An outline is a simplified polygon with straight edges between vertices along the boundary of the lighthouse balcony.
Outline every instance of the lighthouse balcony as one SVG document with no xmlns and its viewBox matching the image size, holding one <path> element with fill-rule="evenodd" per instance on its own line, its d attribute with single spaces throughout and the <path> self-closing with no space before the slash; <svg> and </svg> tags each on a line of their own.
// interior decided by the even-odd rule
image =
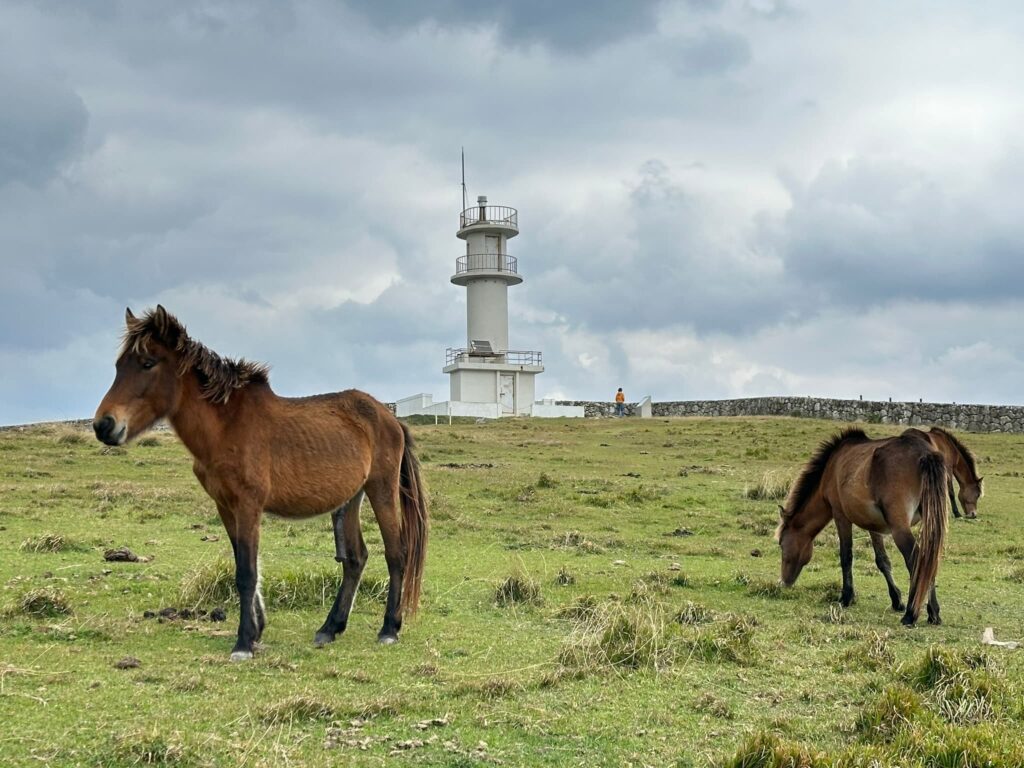
<svg viewBox="0 0 1024 768">
<path fill-rule="evenodd" d="M 469 254 L 458 257 L 456 263 L 456 275 L 473 272 L 499 272 L 514 275 L 518 274 L 516 258 L 507 254 L 483 253 Z"/>
<path fill-rule="evenodd" d="M 465 209 L 460 215 L 460 230 L 473 226 L 480 225 L 494 226 L 513 229 L 518 233 L 518 214 L 517 209 L 505 206 L 478 205 Z"/>
<path fill-rule="evenodd" d="M 542 351 L 508 350 L 500 351 L 491 349 L 489 344 L 483 345 L 474 344 L 471 348 L 447 348 L 446 353 L 446 367 L 461 363 L 479 363 L 515 366 L 543 366 Z"/>
<path fill-rule="evenodd" d="M 482 279 L 498 280 L 508 285 L 516 285 L 522 282 L 523 278 L 518 274 L 517 259 L 507 254 L 489 253 L 466 254 L 457 258 L 455 274 L 451 278 L 451 282 L 456 285 L 465 286 Z"/>
</svg>

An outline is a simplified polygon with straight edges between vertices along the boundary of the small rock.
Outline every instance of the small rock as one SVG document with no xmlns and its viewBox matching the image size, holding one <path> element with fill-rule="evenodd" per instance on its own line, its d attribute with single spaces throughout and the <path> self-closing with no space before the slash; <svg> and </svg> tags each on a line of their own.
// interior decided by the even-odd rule
<svg viewBox="0 0 1024 768">
<path fill-rule="evenodd" d="M 121 670 L 139 668 L 141 665 L 141 661 L 135 657 L 127 656 L 114 663 L 114 667 Z"/>
<path fill-rule="evenodd" d="M 758 558 L 762 556 L 762 553 L 760 549 L 754 548 L 756 549 L 751 550 L 750 555 L 752 557 Z"/>
<path fill-rule="evenodd" d="M 143 619 L 152 619 L 156 617 L 157 613 L 151 610 L 146 610 L 143 614 Z"/>
<path fill-rule="evenodd" d="M 616 560 L 612 562 L 612 565 L 617 566 L 624 566 L 627 564 L 625 560 Z"/>
<path fill-rule="evenodd" d="M 213 622 L 222 622 L 226 620 L 226 612 L 223 607 L 219 607 L 211 611 L 209 615 L 209 620 Z"/>
<path fill-rule="evenodd" d="M 669 536 L 678 537 L 690 536 L 694 535 L 693 531 L 687 528 L 683 527 L 679 527 L 674 530 L 668 534 Z"/>
<path fill-rule="evenodd" d="M 176 618 L 178 614 L 177 609 L 173 607 L 165 607 L 159 611 L 159 616 L 170 619 Z"/>
<path fill-rule="evenodd" d="M 219 541 L 219 536 L 215 534 L 206 534 L 201 537 L 201 541 L 211 542 L 215 542 Z"/>
<path fill-rule="evenodd" d="M 674 562 L 668 566 L 668 570 L 671 571 L 680 571 L 681 567 L 680 563 Z"/>
<path fill-rule="evenodd" d="M 419 722 L 414 726 L 419 730 L 426 730 L 433 727 L 442 727 L 446 726 L 452 722 L 451 716 L 445 715 L 444 717 L 427 719 Z"/>
<path fill-rule="evenodd" d="M 140 558 L 127 547 L 112 549 L 108 549 L 104 551 L 104 560 L 110 562 L 139 562 Z"/>
</svg>

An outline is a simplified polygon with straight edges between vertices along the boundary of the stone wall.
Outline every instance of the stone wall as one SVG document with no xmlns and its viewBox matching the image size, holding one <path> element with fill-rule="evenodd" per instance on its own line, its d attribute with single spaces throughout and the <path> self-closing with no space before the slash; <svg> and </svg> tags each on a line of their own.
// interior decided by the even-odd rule
<svg viewBox="0 0 1024 768">
<path fill-rule="evenodd" d="M 799 397 L 766 397 L 724 400 L 653 402 L 653 417 L 701 416 L 706 417 L 750 416 L 781 416 L 902 425 L 935 425 L 975 432 L 1005 432 L 1024 433 L 1024 407 L 906 402 L 887 402 Z M 614 413 L 614 403 L 599 401 L 556 401 L 560 404 L 583 406 L 587 418 L 611 417 Z M 626 414 L 632 417 L 636 411 L 636 404 L 626 404 Z"/>
</svg>

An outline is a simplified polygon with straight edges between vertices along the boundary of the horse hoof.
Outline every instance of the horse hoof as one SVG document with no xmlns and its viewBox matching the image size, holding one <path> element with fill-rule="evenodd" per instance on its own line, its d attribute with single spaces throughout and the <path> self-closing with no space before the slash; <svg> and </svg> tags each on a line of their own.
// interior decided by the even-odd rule
<svg viewBox="0 0 1024 768">
<path fill-rule="evenodd" d="M 914 625 L 916 621 L 915 617 L 904 615 L 901 620 L 901 624 L 909 627 Z"/>
<path fill-rule="evenodd" d="M 235 662 L 251 660 L 253 657 L 253 653 L 250 651 L 240 650 L 236 650 L 231 653 L 230 658 L 231 661 Z"/>
<path fill-rule="evenodd" d="M 323 632 L 319 632 L 315 634 L 314 643 L 317 647 L 322 647 L 335 641 L 335 635 L 330 633 Z"/>
<path fill-rule="evenodd" d="M 937 626 L 941 625 L 942 623 L 941 617 L 937 616 L 935 617 L 928 617 L 928 623 Z"/>
<path fill-rule="evenodd" d="M 895 612 L 901 612 L 905 611 L 906 607 L 903 603 L 896 603 L 892 605 L 892 610 Z"/>
<path fill-rule="evenodd" d="M 398 640 L 397 636 L 391 635 L 382 635 L 378 637 L 378 643 L 382 645 L 388 645 L 395 644 Z"/>
</svg>

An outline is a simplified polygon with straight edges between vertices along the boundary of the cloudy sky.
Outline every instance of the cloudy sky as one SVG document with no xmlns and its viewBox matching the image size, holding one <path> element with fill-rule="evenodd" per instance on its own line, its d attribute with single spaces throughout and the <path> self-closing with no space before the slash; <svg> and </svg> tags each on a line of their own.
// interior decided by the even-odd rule
<svg viewBox="0 0 1024 768">
<path fill-rule="evenodd" d="M 510 290 L 511 346 L 544 351 L 547 370 L 538 380 L 538 396 L 609 399 L 617 386 L 659 400 L 784 394 L 998 403 L 1024 403 L 1024 88 L 1024 6 L 1014 0 L 974 4 L 925 0 L 824 3 L 805 0 L 517 0 L 147 0 L 3 0 L 0 20 L 0 424 L 90 416 L 110 382 L 124 310 L 162 303 L 217 352 L 267 361 L 280 394 L 304 394 L 356 386 L 388 400 L 423 391 L 447 398 L 444 349 L 465 344 L 464 290 L 448 283 L 463 244 L 454 237 L 461 205 L 459 149 L 466 146 L 468 194 L 519 208 L 521 235 L 509 244 L 526 282 Z"/>
</svg>

